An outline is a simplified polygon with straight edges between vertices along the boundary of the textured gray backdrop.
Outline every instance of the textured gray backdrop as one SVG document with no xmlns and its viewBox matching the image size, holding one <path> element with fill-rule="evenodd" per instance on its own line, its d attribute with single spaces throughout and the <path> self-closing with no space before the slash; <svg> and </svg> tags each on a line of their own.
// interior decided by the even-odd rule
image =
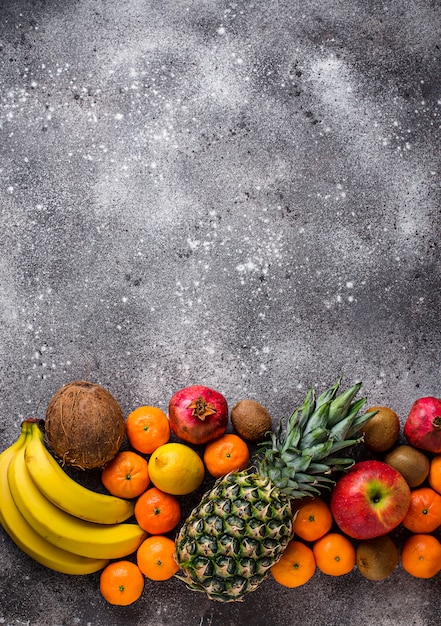
<svg viewBox="0 0 441 626">
<path fill-rule="evenodd" d="M 0 377 L 0 434 L 3 449 L 17 438 L 21 421 L 28 416 L 44 417 L 46 404 L 59 386 L 81 377 L 103 384 L 115 395 L 126 413 L 143 403 L 166 408 L 172 392 L 191 383 L 207 384 L 224 393 L 230 405 L 247 396 L 263 402 L 277 420 L 299 405 L 310 384 L 321 390 L 343 373 L 345 386 L 361 379 L 369 404 L 388 404 L 404 419 L 415 398 L 440 394 L 440 216 L 441 8 L 438 0 L 312 0 L 239 1 L 217 0 L 2 0 L 0 12 Z M 337 580 L 318 574 L 305 587 L 290 591 L 269 580 L 242 604 L 220 605 L 187 591 L 178 581 L 147 585 L 141 601 L 125 609 L 108 606 L 98 593 L 98 576 L 71 579 L 46 570 L 23 555 L 0 530 L 0 624 L 66 626 L 240 626 L 245 623 L 328 626 L 433 624 L 439 618 L 439 578 L 421 582 L 398 570 L 384 583 L 369 583 L 356 572 Z"/>
</svg>

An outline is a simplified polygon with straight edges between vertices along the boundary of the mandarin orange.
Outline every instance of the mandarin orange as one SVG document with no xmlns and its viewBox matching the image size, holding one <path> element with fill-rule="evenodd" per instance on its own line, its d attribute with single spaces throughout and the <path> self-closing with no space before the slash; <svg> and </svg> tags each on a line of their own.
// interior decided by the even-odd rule
<svg viewBox="0 0 441 626">
<path fill-rule="evenodd" d="M 150 483 L 147 461 L 141 456 L 135 452 L 127 450 L 119 452 L 116 456 L 102 471 L 101 478 L 103 484 L 112 495 L 128 499 L 137 497 L 143 493 Z"/>
<path fill-rule="evenodd" d="M 293 588 L 303 585 L 311 579 L 316 570 L 316 561 L 312 549 L 304 543 L 296 540 L 291 540 L 288 544 L 278 562 L 273 565 L 270 570 L 273 577 L 278 583 L 286 587 Z"/>
<path fill-rule="evenodd" d="M 131 604 L 140 598 L 144 588 L 144 577 L 139 567 L 133 562 L 126 560 L 122 560 L 113 562 L 106 566 L 101 573 L 99 582 L 100 592 L 107 602 L 114 605 L 125 606 Z"/>
<path fill-rule="evenodd" d="M 428 579 L 436 575 L 441 569 L 441 544 L 435 536 L 428 534 L 418 533 L 410 536 L 404 542 L 401 551 L 401 564 L 404 570 L 413 577 Z"/>
<path fill-rule="evenodd" d="M 403 526 L 414 533 L 431 533 L 441 525 L 441 495 L 430 487 L 421 487 L 411 491 L 411 496 L 410 505 L 407 513 L 402 522 Z"/>
<path fill-rule="evenodd" d="M 350 573 L 356 564 L 356 552 L 354 547 L 350 540 L 343 534 L 330 532 L 319 539 L 313 544 L 313 551 L 316 561 L 317 567 L 325 574 L 333 576 L 339 576 Z"/>
<path fill-rule="evenodd" d="M 294 510 L 295 515 L 294 526 L 294 535 L 306 541 L 315 541 L 327 533 L 331 529 L 333 521 L 333 517 L 329 506 L 320 496 L 309 498 L 305 498 L 295 505 Z"/>
<path fill-rule="evenodd" d="M 174 529 L 179 522 L 181 517 L 181 508 L 180 503 L 176 496 L 164 492 L 155 487 L 151 487 L 138 497 L 135 504 L 134 511 L 136 520 L 139 526 L 151 534 L 164 534 L 169 532 Z"/>
<path fill-rule="evenodd" d="M 143 574 L 149 579 L 157 581 L 166 581 L 178 572 L 179 568 L 174 557 L 175 553 L 175 544 L 173 540 L 163 535 L 156 535 L 146 538 L 138 549 L 136 556 L 138 565 Z"/>
<path fill-rule="evenodd" d="M 206 468 L 212 477 L 218 478 L 227 474 L 230 472 L 243 470 L 248 467 L 250 459 L 250 455 L 248 446 L 242 438 L 234 434 L 224 434 L 224 435 L 208 443 L 205 448 L 203 456 L 203 460 Z"/>
<path fill-rule="evenodd" d="M 170 437 L 170 426 L 168 418 L 164 412 L 157 407 L 151 406 L 140 406 L 128 415 L 126 421 L 126 432 L 129 443 L 136 450 L 144 454 L 149 454 L 153 453 L 155 449 L 169 441 Z"/>
</svg>

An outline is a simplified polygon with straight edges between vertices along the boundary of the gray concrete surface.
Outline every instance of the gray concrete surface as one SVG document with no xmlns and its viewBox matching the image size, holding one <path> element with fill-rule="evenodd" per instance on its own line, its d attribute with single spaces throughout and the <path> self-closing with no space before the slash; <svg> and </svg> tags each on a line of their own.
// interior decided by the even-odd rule
<svg viewBox="0 0 441 626">
<path fill-rule="evenodd" d="M 44 417 L 46 404 L 59 386 L 82 377 L 105 385 L 128 412 L 143 403 L 166 408 L 172 392 L 191 383 L 208 384 L 225 394 L 231 406 L 243 397 L 255 397 L 278 419 L 300 404 L 309 385 L 322 389 L 343 373 L 345 385 L 361 379 L 369 404 L 388 404 L 404 419 L 417 396 L 440 394 L 440 43 L 441 9 L 434 0 L 312 0 L 241 1 L 217 0 L 2 0 L 0 12 L 0 317 L 0 435 L 3 449 L 17 438 L 21 420 L 30 416 Z M 338 579 L 318 574 L 304 587 L 290 591 L 269 580 L 242 604 L 221 605 L 187 591 L 179 581 L 147 584 L 141 600 L 127 609 L 111 607 L 99 596 L 97 575 L 81 578 L 58 575 L 29 560 L 0 529 L 0 624 L 39 626 L 179 626 L 306 625 L 323 626 L 388 625 L 421 626 L 439 622 L 440 575 L 429 581 L 415 580 L 398 568 L 386 582 L 370 583 L 355 572 Z"/>
</svg>

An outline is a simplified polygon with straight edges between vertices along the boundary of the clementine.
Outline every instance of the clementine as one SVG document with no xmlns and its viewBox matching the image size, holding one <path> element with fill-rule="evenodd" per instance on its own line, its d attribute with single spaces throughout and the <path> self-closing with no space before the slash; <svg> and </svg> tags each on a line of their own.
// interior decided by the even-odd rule
<svg viewBox="0 0 441 626">
<path fill-rule="evenodd" d="M 333 517 L 329 505 L 319 496 L 305 498 L 295 505 L 294 511 L 295 515 L 294 526 L 294 535 L 299 537 L 304 540 L 309 541 L 315 541 L 327 533 L 331 528 L 333 521 Z"/>
<path fill-rule="evenodd" d="M 138 497 L 135 504 L 134 511 L 136 520 L 139 526 L 151 534 L 164 534 L 171 531 L 180 522 L 181 512 L 181 508 L 180 503 L 176 496 L 163 492 L 155 487 L 151 487 Z"/>
<path fill-rule="evenodd" d="M 140 598 L 144 588 L 144 577 L 140 569 L 135 563 L 125 560 L 113 562 L 106 566 L 101 573 L 99 582 L 100 592 L 107 602 L 114 605 L 126 606 L 133 603 Z"/>
<path fill-rule="evenodd" d="M 162 535 L 156 535 L 146 538 L 138 549 L 136 556 L 138 565 L 143 574 L 149 579 L 157 581 L 165 581 L 172 577 L 179 569 L 175 559 L 175 542 L 171 539 Z"/>
<path fill-rule="evenodd" d="M 300 541 L 292 540 L 288 544 L 278 562 L 273 565 L 270 570 L 273 577 L 278 583 L 286 587 L 292 588 L 300 586 L 304 584 L 310 580 L 316 571 L 316 561 L 312 549 L 308 546 Z"/>
<path fill-rule="evenodd" d="M 143 493 L 150 483 L 147 461 L 141 456 L 135 452 L 131 451 L 121 451 L 116 456 L 103 470 L 101 476 L 102 483 L 111 494 L 120 497 L 128 499 L 137 497 Z"/>
<path fill-rule="evenodd" d="M 414 577 L 428 579 L 436 575 L 441 569 L 441 545 L 437 538 L 429 534 L 418 533 L 412 535 L 404 541 L 401 551 L 401 563 L 404 570 Z"/>
<path fill-rule="evenodd" d="M 340 576 L 351 572 L 355 565 L 356 561 L 356 552 L 354 546 L 346 536 L 339 533 L 327 533 L 313 544 L 313 551 L 316 561 L 317 567 L 325 574 L 333 576 Z"/>
<path fill-rule="evenodd" d="M 250 457 L 248 446 L 242 438 L 234 434 L 225 434 L 220 437 L 208 443 L 205 448 L 203 456 L 204 464 L 211 476 L 217 478 L 225 475 L 233 471 L 243 470 L 247 468 L 249 463 Z"/>
<path fill-rule="evenodd" d="M 170 426 L 168 418 L 162 410 L 153 406 L 140 406 L 128 415 L 126 421 L 126 433 L 129 442 L 134 449 L 144 454 L 149 454 L 153 453 L 155 449 L 169 441 L 170 437 Z"/>
<path fill-rule="evenodd" d="M 436 455 L 431 459 L 430 464 L 428 477 L 428 481 L 430 485 L 436 492 L 441 494 L 441 454 Z"/>
<path fill-rule="evenodd" d="M 411 499 L 408 511 L 402 522 L 403 526 L 414 533 L 429 533 L 434 531 L 437 527 L 441 525 L 441 495 L 430 487 L 421 487 L 411 491 Z"/>
</svg>

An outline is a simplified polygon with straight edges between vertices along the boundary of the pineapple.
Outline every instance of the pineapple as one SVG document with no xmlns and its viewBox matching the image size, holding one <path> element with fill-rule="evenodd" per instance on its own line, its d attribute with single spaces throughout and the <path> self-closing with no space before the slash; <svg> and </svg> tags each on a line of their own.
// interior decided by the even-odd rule
<svg viewBox="0 0 441 626">
<path fill-rule="evenodd" d="M 270 438 L 261 444 L 256 468 L 231 473 L 217 480 L 211 491 L 207 492 L 181 528 L 176 540 L 176 559 L 182 571 L 178 577 L 192 590 L 205 592 L 210 599 L 225 602 L 242 600 L 245 595 L 255 590 L 266 577 L 272 565 L 278 561 L 293 535 L 292 500 L 317 495 L 335 483 L 330 476 L 334 471 L 348 469 L 355 461 L 345 456 L 338 456 L 341 450 L 358 443 L 357 433 L 374 412 L 358 414 L 367 399 L 353 400 L 361 387 L 360 382 L 339 395 L 340 380 L 317 398 L 312 387 L 308 392 L 302 406 L 293 412 L 284 428 L 281 420 Z"/>
</svg>

